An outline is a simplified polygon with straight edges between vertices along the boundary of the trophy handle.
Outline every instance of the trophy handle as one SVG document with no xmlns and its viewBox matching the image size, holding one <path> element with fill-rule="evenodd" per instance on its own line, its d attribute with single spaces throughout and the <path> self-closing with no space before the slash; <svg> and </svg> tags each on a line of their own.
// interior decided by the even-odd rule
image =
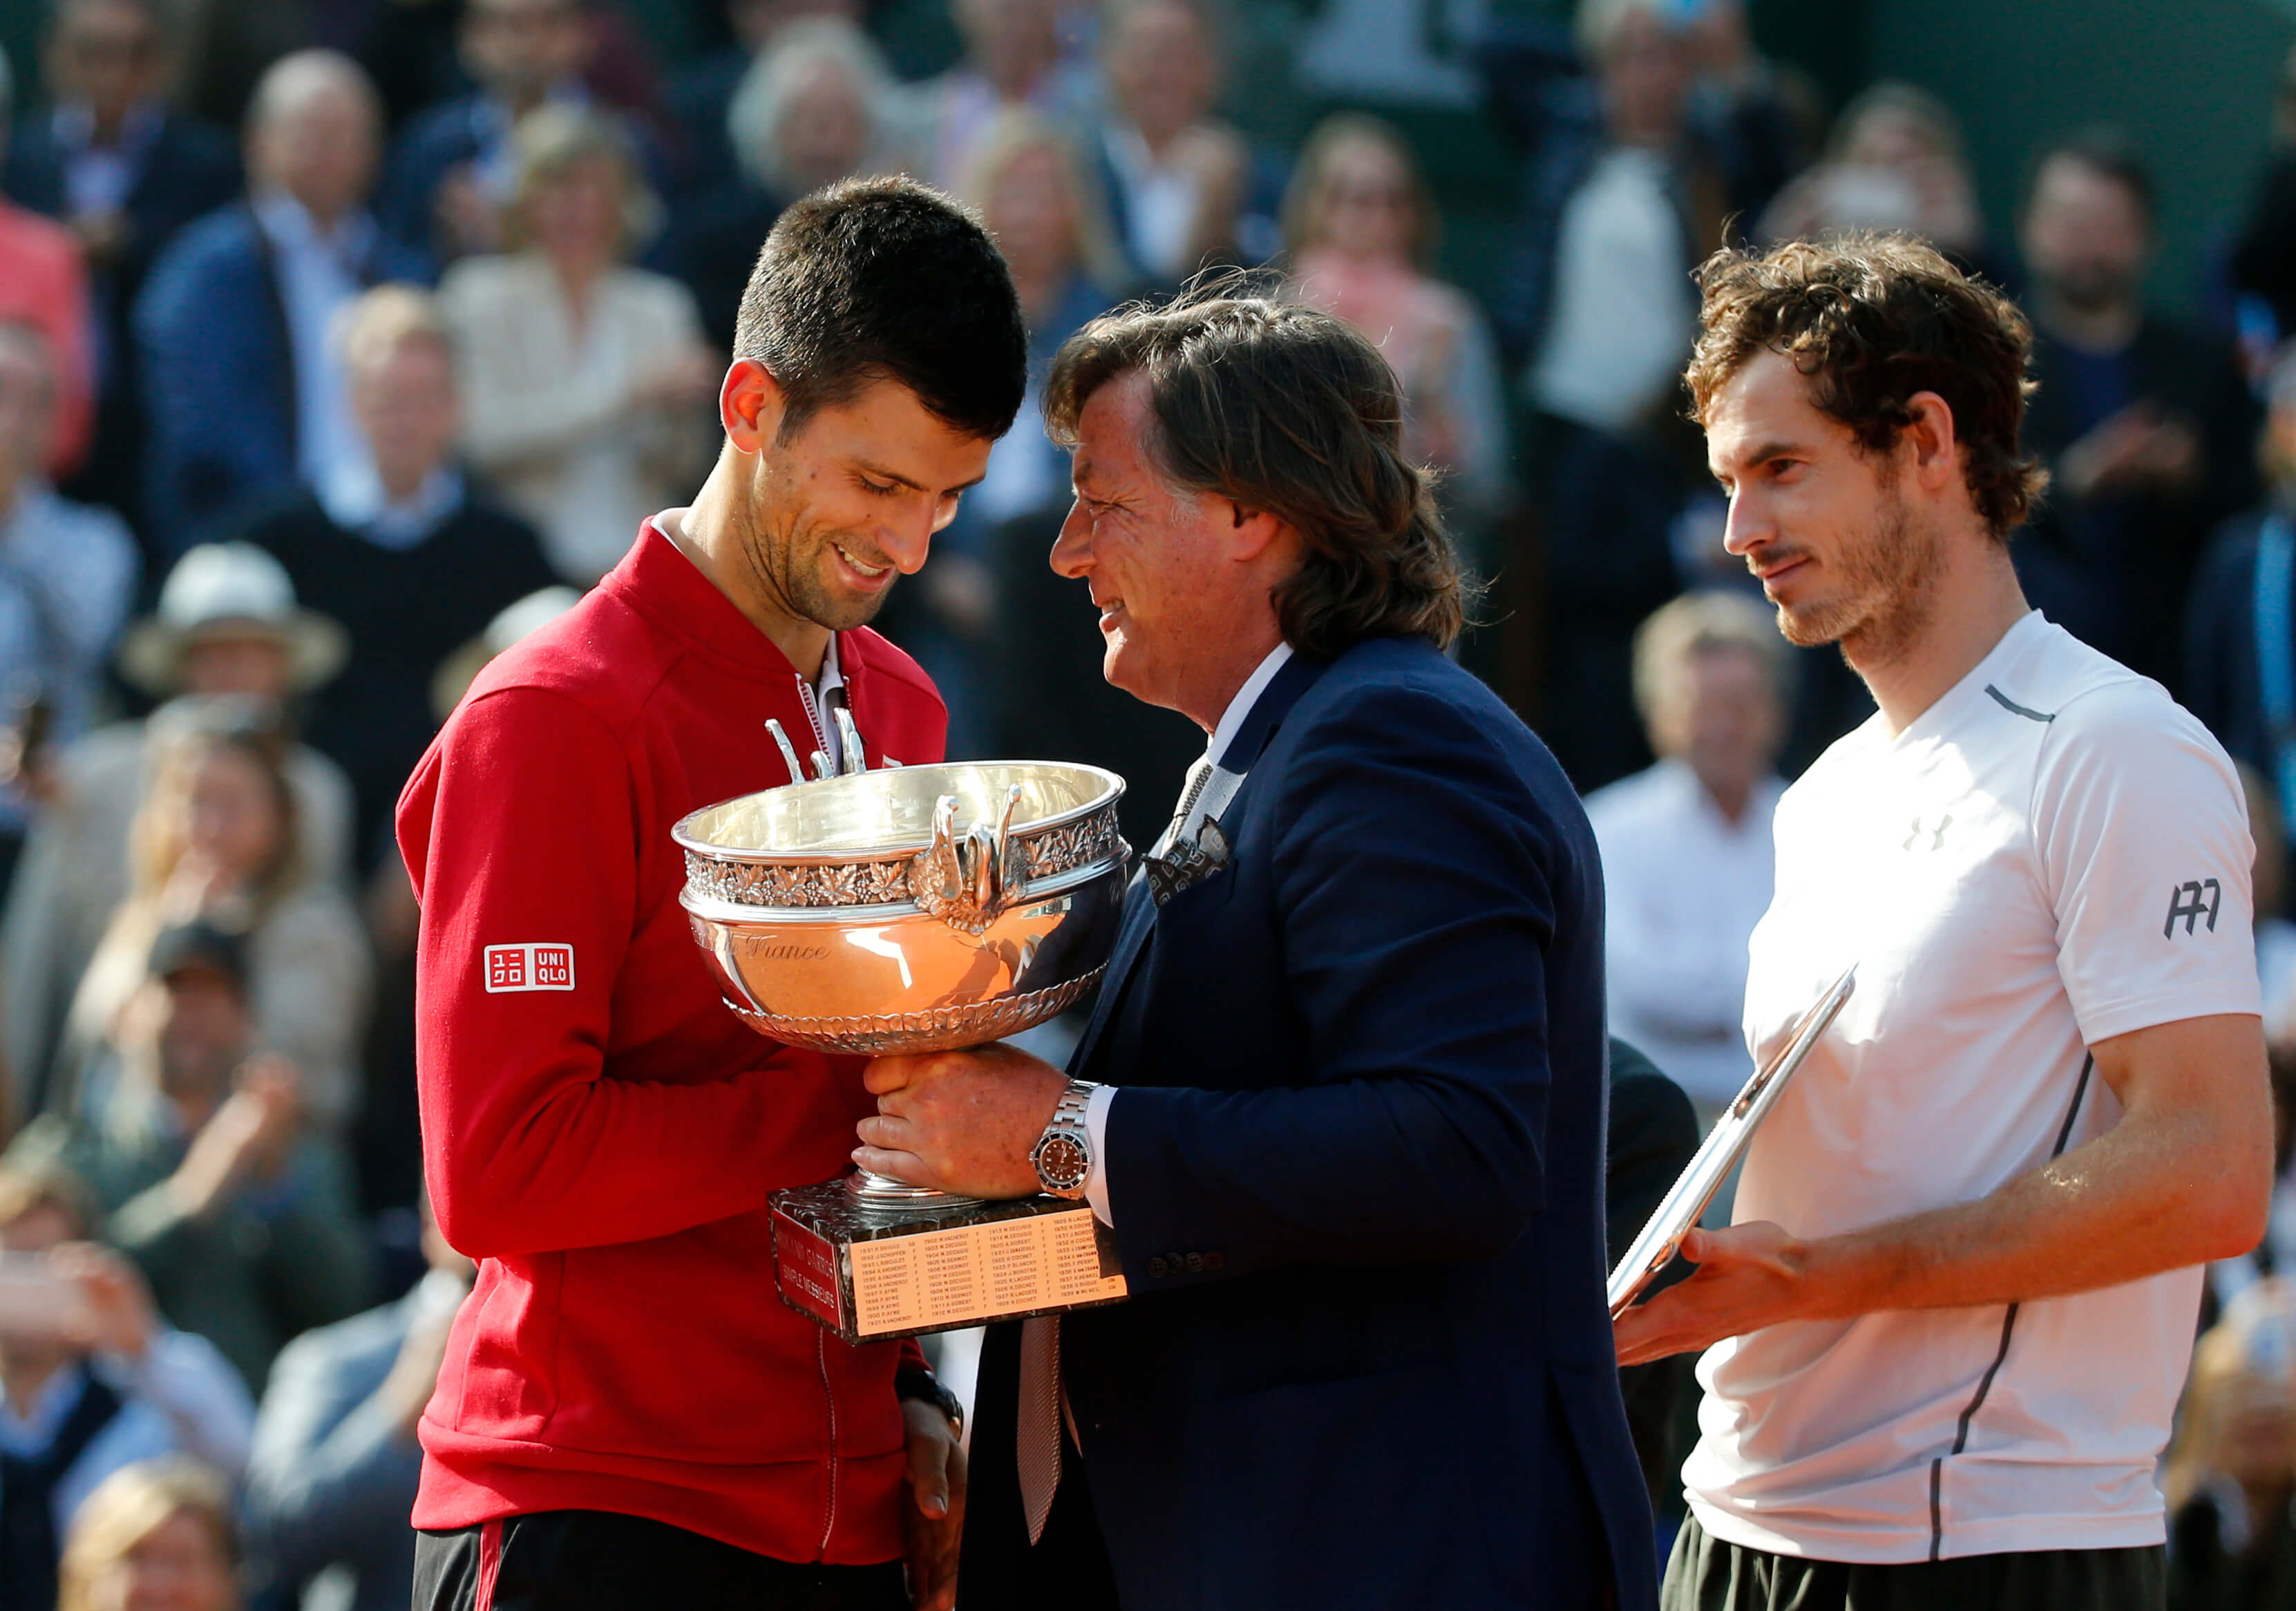
<svg viewBox="0 0 2296 1611">
<path fill-rule="evenodd" d="M 1024 791 L 1013 785 L 1008 788 L 996 827 L 975 822 L 960 835 L 955 826 L 959 801 L 954 793 L 937 796 L 933 814 L 931 844 L 911 863 L 911 894 L 922 909 L 962 931 L 979 935 L 1026 892 L 1025 872 L 1014 864 L 1011 821 Z"/>
</svg>

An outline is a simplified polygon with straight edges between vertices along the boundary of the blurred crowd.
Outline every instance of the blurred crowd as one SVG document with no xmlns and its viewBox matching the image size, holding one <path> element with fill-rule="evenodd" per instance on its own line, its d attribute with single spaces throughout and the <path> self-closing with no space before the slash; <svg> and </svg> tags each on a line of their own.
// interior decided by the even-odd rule
<svg viewBox="0 0 2296 1611">
<path fill-rule="evenodd" d="M 1032 373 L 1095 314 L 1220 271 L 1328 308 L 1377 339 L 1404 383 L 1406 433 L 1487 592 L 1464 654 L 1542 733 L 1587 797 L 1608 869 L 1612 1024 L 1711 1120 L 1751 1071 L 1739 1030 L 1747 936 L 1771 894 L 1770 814 L 1785 778 L 1871 710 L 1837 659 L 1787 647 L 1719 541 L 1724 515 L 1677 382 L 1696 325 L 1695 264 L 1722 242 L 1870 228 L 1913 231 L 2019 295 L 2038 338 L 2030 432 L 2054 487 L 2015 551 L 2030 599 L 2058 622 L 2173 690 L 2248 769 L 2259 856 L 2259 946 L 2279 1083 L 2296 1099 L 2296 938 L 2282 871 L 2296 826 L 2296 76 L 2259 140 L 2252 205 L 2217 231 L 2199 283 L 2169 308 L 2150 301 L 2157 200 L 2144 152 L 2105 127 L 2030 152 L 2007 236 L 1990 234 L 1952 111 L 1913 85 L 1878 83 L 1840 107 L 1756 47 L 1742 0 L 1611 0 L 1501 8 L 1439 62 L 1394 22 L 1414 0 L 49 0 L 34 47 L 0 66 L 0 1606 L 111 1606 L 164 1579 L 181 1607 L 405 1607 L 416 1422 L 472 1270 L 424 1218 L 412 1066 L 415 908 L 390 833 L 398 788 L 476 670 L 614 566 L 645 515 L 685 501 L 716 451 L 715 398 L 756 251 L 785 201 L 845 176 L 911 171 L 977 206 L 1007 255 L 1031 330 Z M 1092 614 L 1043 563 L 1068 501 L 1066 464 L 1029 409 L 879 624 L 931 670 L 951 706 L 951 752 L 1091 759 L 1132 779 L 1130 837 L 1149 838 L 1201 736 L 1103 687 Z M 2296 1578 L 2296 1175 L 2259 1249 L 2215 1270 L 2188 1403 L 2167 1467 L 2179 1607 L 2287 1604 Z M 1447 252 L 1431 152 L 1405 112 L 1422 93 L 1471 118 L 1505 160 L 1512 223 L 1486 262 Z M 1660 1513 L 1681 1505 L 1653 1457 Z"/>
</svg>

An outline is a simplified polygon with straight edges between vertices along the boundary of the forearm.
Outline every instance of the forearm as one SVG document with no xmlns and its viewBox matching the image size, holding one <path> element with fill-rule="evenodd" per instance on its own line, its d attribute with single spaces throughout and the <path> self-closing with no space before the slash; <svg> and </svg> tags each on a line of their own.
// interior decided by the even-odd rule
<svg viewBox="0 0 2296 1611">
<path fill-rule="evenodd" d="M 1980 1199 L 1800 1245 L 1801 1286 L 1809 1295 L 1802 1319 L 1839 1319 L 1877 1311 L 1984 1305 L 2028 1301 L 2097 1289 L 2243 1252 L 2255 1239 L 2227 1178 L 2236 1182 L 2243 1171 L 2229 1171 L 2217 1126 L 2204 1114 L 2170 1111 L 2123 1123 Z"/>
</svg>

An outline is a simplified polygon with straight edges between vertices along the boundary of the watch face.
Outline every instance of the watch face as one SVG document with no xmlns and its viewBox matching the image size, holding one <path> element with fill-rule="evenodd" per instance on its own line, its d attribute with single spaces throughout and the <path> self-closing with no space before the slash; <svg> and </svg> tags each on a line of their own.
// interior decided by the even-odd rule
<svg viewBox="0 0 2296 1611">
<path fill-rule="evenodd" d="M 1055 1133 L 1046 1137 L 1040 1141 L 1033 1161 L 1041 1179 L 1049 1185 L 1063 1188 L 1072 1188 L 1082 1184 L 1088 1171 L 1087 1150 L 1074 1138 L 1065 1134 Z"/>
</svg>

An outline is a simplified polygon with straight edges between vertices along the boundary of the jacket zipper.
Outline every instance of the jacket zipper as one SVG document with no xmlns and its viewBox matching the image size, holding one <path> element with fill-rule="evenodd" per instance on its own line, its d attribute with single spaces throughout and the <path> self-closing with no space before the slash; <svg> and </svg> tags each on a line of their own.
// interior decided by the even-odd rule
<svg viewBox="0 0 2296 1611">
<path fill-rule="evenodd" d="M 796 677 L 800 699 L 815 736 L 819 752 L 826 756 L 835 753 L 829 739 L 824 714 L 813 686 L 806 681 L 800 673 Z"/>
<path fill-rule="evenodd" d="M 834 1393 L 826 1361 L 826 1330 L 816 1328 L 817 1357 L 824 1385 L 828 1423 L 829 1451 L 826 1512 L 820 1551 L 822 1558 L 826 1558 L 836 1517 L 838 1488 L 838 1448 L 837 1418 Z"/>
</svg>

